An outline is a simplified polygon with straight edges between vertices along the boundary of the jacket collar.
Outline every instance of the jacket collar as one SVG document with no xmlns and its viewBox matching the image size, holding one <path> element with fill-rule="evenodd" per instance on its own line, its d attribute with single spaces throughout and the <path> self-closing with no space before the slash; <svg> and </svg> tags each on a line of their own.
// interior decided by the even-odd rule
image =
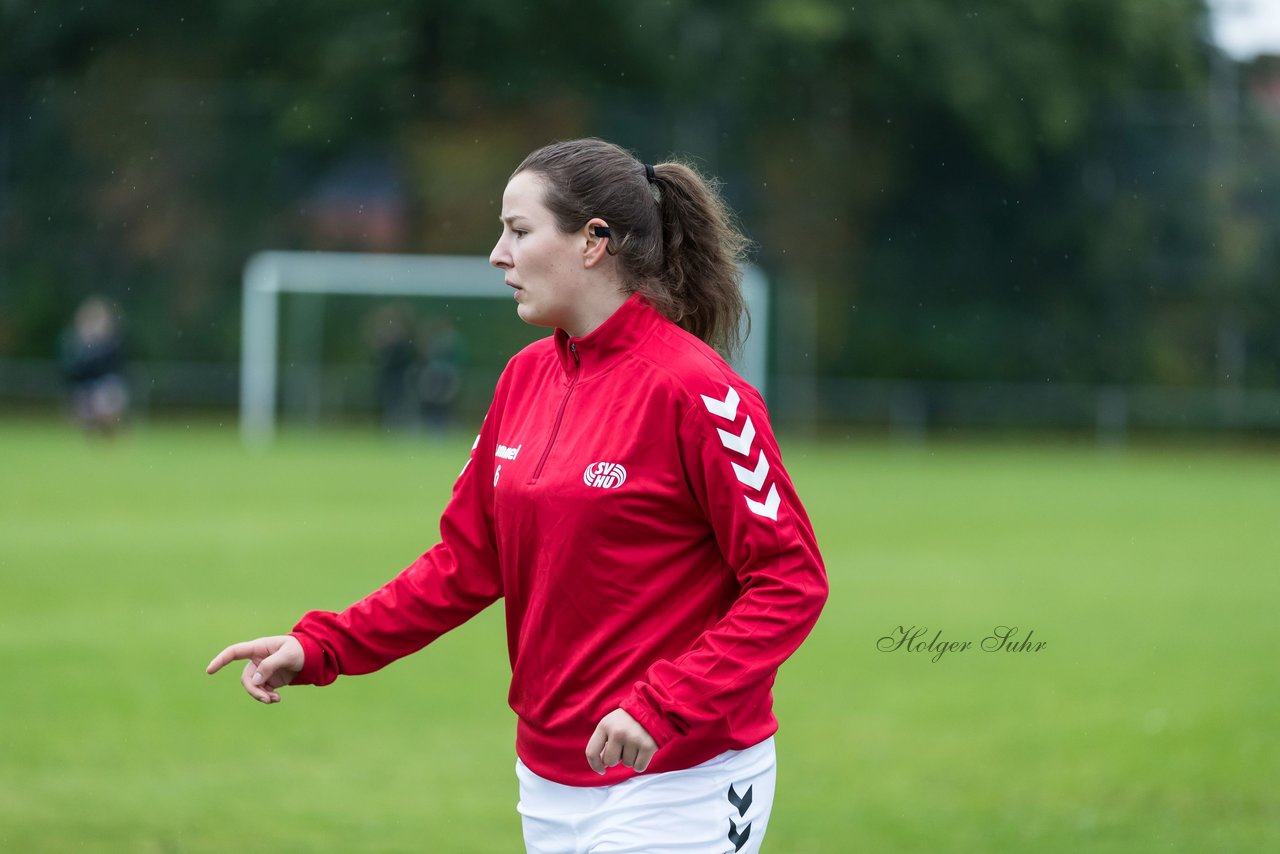
<svg viewBox="0 0 1280 854">
<path fill-rule="evenodd" d="M 554 333 L 555 348 L 562 367 L 566 373 L 578 372 L 581 379 L 607 370 L 643 342 L 665 319 L 648 301 L 637 293 L 631 295 L 617 310 L 598 327 L 586 336 L 572 338 L 563 329 L 557 328 Z"/>
</svg>

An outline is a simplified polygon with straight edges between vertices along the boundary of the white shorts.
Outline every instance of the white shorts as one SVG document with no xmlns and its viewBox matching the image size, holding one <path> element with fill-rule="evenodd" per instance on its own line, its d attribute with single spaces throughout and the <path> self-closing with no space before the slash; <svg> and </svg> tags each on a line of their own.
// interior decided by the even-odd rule
<svg viewBox="0 0 1280 854">
<path fill-rule="evenodd" d="M 518 759 L 516 765 L 520 797 L 517 808 L 522 817 L 524 840 L 529 854 L 602 854 L 606 852 L 698 852 L 702 854 L 746 854 L 759 851 L 773 804 L 776 776 L 776 755 L 772 737 L 748 749 L 724 753 L 690 769 L 654 774 L 643 774 L 615 785 L 596 787 L 572 787 L 540 778 Z"/>
</svg>

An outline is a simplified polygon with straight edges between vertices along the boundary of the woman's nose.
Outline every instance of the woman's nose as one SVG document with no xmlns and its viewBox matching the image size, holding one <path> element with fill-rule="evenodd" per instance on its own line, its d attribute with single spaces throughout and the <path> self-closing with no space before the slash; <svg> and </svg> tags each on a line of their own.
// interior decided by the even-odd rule
<svg viewBox="0 0 1280 854">
<path fill-rule="evenodd" d="M 489 256 L 489 263 L 493 266 L 504 269 L 511 266 L 509 256 L 506 250 L 504 239 L 500 238 L 495 245 Z"/>
</svg>

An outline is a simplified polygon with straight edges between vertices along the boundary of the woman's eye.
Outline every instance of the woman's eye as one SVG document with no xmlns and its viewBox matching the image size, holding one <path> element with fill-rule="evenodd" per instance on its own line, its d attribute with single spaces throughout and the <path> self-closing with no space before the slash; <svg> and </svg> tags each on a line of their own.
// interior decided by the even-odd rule
<svg viewBox="0 0 1280 854">
<path fill-rule="evenodd" d="M 516 236 L 518 238 L 525 236 L 528 233 L 524 230 L 516 229 L 512 231 Z"/>
</svg>

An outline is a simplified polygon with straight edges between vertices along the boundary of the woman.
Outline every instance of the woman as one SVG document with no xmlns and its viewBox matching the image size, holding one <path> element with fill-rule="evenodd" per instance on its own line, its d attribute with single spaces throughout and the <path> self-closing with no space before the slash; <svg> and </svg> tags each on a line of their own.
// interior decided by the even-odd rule
<svg viewBox="0 0 1280 854">
<path fill-rule="evenodd" d="M 110 437 L 124 426 L 128 404 L 128 388 L 124 378 L 123 342 L 116 313 L 102 297 L 87 298 L 77 309 L 71 326 L 64 332 L 60 343 L 62 370 L 71 388 L 74 418 L 88 434 Z"/>
<path fill-rule="evenodd" d="M 383 587 L 341 613 L 309 612 L 290 634 L 232 645 L 209 663 L 210 674 L 233 660 L 248 659 L 241 681 L 249 695 L 270 705 L 286 684 L 327 684 L 341 674 L 366 674 L 419 649 L 501 597 L 505 599 L 524 835 L 528 851 L 756 851 L 765 833 L 774 787 L 772 688 L 777 669 L 809 633 L 827 596 L 827 583 L 811 526 L 783 468 L 760 395 L 732 371 L 721 356 L 734 346 L 743 310 L 737 261 L 745 244 L 713 189 L 685 164 L 644 165 L 612 143 L 586 139 L 544 146 L 516 168 L 503 194 L 502 233 L 489 260 L 504 272 L 523 321 L 556 330 L 511 359 L 441 521 L 441 541 Z"/>
</svg>

